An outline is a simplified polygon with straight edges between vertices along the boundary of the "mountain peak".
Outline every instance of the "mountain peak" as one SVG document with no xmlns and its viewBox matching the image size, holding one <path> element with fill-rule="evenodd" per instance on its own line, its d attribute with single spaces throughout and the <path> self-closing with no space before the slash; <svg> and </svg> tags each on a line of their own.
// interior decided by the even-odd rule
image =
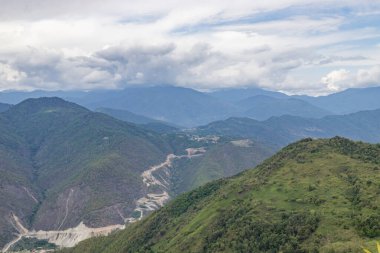
<svg viewBox="0 0 380 253">
<path fill-rule="evenodd" d="M 14 106 L 6 112 L 9 116 L 15 113 L 30 114 L 37 113 L 43 111 L 48 112 L 59 111 L 63 110 L 87 112 L 88 110 L 85 108 L 76 104 L 64 100 L 64 99 L 56 97 L 43 97 L 39 98 L 30 98 L 25 100 Z"/>
<path fill-rule="evenodd" d="M 354 159 L 360 160 L 363 162 L 367 162 L 380 163 L 380 145 L 376 144 L 370 144 L 358 141 L 354 141 L 340 136 L 336 136 L 328 139 L 320 139 L 306 138 L 289 145 L 280 152 L 285 152 L 282 156 L 287 156 L 291 157 L 295 156 L 299 156 L 303 154 L 311 154 L 319 152 L 324 150 L 333 153 L 338 153 L 345 156 L 348 156 Z"/>
<path fill-rule="evenodd" d="M 55 106 L 68 106 L 68 105 L 80 107 L 75 104 L 67 101 L 59 97 L 41 97 L 39 98 L 29 98 L 19 103 L 18 105 L 22 105 L 26 104 L 31 105 L 36 105 Z"/>
</svg>

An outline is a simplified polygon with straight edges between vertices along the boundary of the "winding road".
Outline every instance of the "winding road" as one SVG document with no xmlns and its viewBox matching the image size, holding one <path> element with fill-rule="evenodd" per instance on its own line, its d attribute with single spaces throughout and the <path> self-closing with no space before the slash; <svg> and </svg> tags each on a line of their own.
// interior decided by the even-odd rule
<svg viewBox="0 0 380 253">
<path fill-rule="evenodd" d="M 173 165 L 173 161 L 177 159 L 184 159 L 182 158 L 190 159 L 202 155 L 207 151 L 203 148 L 186 148 L 187 155 L 179 155 L 169 154 L 164 162 L 158 165 L 154 166 L 147 170 L 142 173 L 143 183 L 147 186 L 148 192 L 145 196 L 141 198 L 136 201 L 136 208 L 134 209 L 134 213 L 140 213 L 139 217 L 130 217 L 125 219 L 125 223 L 126 222 L 132 223 L 142 219 L 146 214 L 153 211 L 158 209 L 164 205 L 170 198 L 168 191 L 170 186 L 166 179 L 161 176 L 157 176 L 159 172 L 163 172 L 168 178 L 170 175 L 170 169 Z M 152 190 L 153 186 L 158 186 L 159 191 L 158 193 L 156 188 Z"/>
<path fill-rule="evenodd" d="M 185 155 L 177 155 L 171 154 L 167 155 L 166 160 L 159 164 L 151 167 L 140 175 L 147 189 L 146 195 L 137 200 L 134 213 L 140 212 L 138 217 L 129 217 L 124 219 L 125 223 L 132 223 L 142 219 L 147 214 L 162 207 L 170 198 L 168 190 L 170 186 L 168 182 L 170 175 L 170 169 L 173 165 L 173 161 L 179 159 L 189 159 L 202 155 L 207 151 L 203 148 L 188 148 Z M 17 238 L 6 244 L 2 251 L 2 252 L 6 252 L 20 240 L 24 237 L 31 238 L 35 238 L 41 240 L 47 240 L 50 242 L 62 247 L 73 247 L 79 242 L 94 236 L 107 235 L 115 230 L 120 230 L 125 228 L 125 225 L 121 225 L 119 224 L 96 228 L 89 228 L 82 222 L 77 227 L 61 230 L 59 229 L 64 225 L 69 213 L 70 201 L 75 190 L 71 189 L 66 200 L 65 210 L 65 214 L 57 230 L 55 231 L 30 231 L 22 225 L 19 218 L 13 213 L 11 213 L 11 222 L 12 224 L 18 232 Z M 123 216 L 119 210 L 119 214 L 122 218 Z"/>
</svg>

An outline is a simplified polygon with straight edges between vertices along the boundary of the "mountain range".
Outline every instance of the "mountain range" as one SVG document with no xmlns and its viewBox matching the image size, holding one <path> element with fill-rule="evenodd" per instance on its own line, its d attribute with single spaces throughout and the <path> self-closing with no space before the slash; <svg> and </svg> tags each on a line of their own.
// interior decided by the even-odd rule
<svg viewBox="0 0 380 253">
<path fill-rule="evenodd" d="M 327 138 L 335 136 L 341 136 L 355 140 L 360 140 L 373 143 L 380 142 L 380 110 L 372 110 L 368 111 L 363 111 L 346 115 L 332 115 L 317 119 L 289 116 L 273 117 L 264 121 L 259 121 L 248 118 L 230 118 L 226 120 L 213 122 L 207 125 L 198 127 L 193 131 L 199 134 L 211 134 L 235 137 L 236 138 L 250 138 L 274 147 L 280 148 L 290 143 L 306 137 L 321 138 Z"/>
<path fill-rule="evenodd" d="M 280 93 L 252 89 L 246 95 L 240 90 L 234 90 L 229 100 L 223 98 L 227 91 L 212 94 L 172 87 L 156 87 L 152 88 L 132 88 L 124 90 L 119 97 L 114 91 L 84 92 L 71 92 L 71 99 L 88 105 L 90 109 L 56 97 L 47 97 L 27 99 L 15 105 L 6 104 L 2 105 L 3 110 L 0 114 L 0 192 L 0 246 L 9 249 L 32 248 L 44 242 L 64 246 L 72 246 L 89 237 L 96 235 L 104 235 L 139 220 L 177 196 L 202 186 L 213 180 L 233 176 L 255 166 L 288 144 L 304 138 L 329 138 L 337 135 L 352 139 L 375 143 L 379 142 L 380 109 L 361 111 L 344 115 L 330 115 L 332 110 L 320 107 L 299 97 L 290 97 Z M 201 121 L 225 105 L 230 111 L 225 110 L 213 116 L 222 119 L 190 129 L 181 127 L 180 122 L 186 126 Z M 283 252 L 320 246 L 316 242 L 311 246 L 300 239 L 288 243 L 289 238 L 284 238 L 286 247 Z M 315 142 L 329 149 L 331 143 L 339 142 L 350 147 L 359 145 L 343 139 L 336 138 L 330 141 L 306 141 L 311 145 Z M 148 115 L 144 110 L 135 112 L 127 110 L 122 106 L 117 109 L 113 108 L 116 104 L 124 105 L 133 101 L 152 113 Z M 153 249 L 167 251 L 166 247 L 144 240 Z M 160 120 L 155 116 L 163 113 L 174 116 L 168 121 Z M 224 251 L 219 246 L 226 243 L 218 243 L 206 251 Z M 207 108 L 204 114 L 195 119 L 191 113 L 202 114 L 201 108 Z M 187 110 L 180 106 L 183 99 L 194 103 L 186 102 Z M 179 111 L 184 113 L 177 122 L 175 117 Z M 236 250 L 235 246 L 228 245 L 226 251 Z M 281 153 L 286 160 L 292 153 Z M 224 119 L 231 113 L 240 116 Z M 145 249 L 136 248 L 137 252 L 145 252 L 149 247 Z M 249 245 L 265 252 L 261 246 Z M 25 93 L 16 93 L 17 97 L 22 97 Z M 286 224 L 276 222 L 275 227 Z M 104 239 L 108 243 L 115 243 L 110 239 Z M 149 223 L 150 215 L 143 221 Z M 367 145 L 366 151 L 375 146 Z M 292 213 L 286 213 L 286 217 L 292 217 Z M 137 98 L 123 100 L 129 96 Z M 138 99 L 147 95 L 142 102 Z M 39 96 L 45 93 L 33 92 Z M 161 228 L 161 223 L 153 222 Z M 110 101 L 101 100 L 111 97 Z M 156 110 L 151 110 L 157 103 Z M 189 91 L 191 99 L 187 100 Z"/>
<path fill-rule="evenodd" d="M 251 97 L 260 96 L 265 96 L 280 99 L 285 99 L 290 97 L 284 93 L 272 91 L 258 88 L 231 88 L 229 89 L 222 89 L 210 92 L 209 94 L 212 96 L 217 98 L 221 100 L 227 101 L 232 103 L 236 103 L 243 100 L 247 99 Z"/>
<path fill-rule="evenodd" d="M 303 100 L 294 98 L 277 98 L 261 95 L 250 97 L 240 101 L 236 104 L 242 109 L 243 113 L 240 115 L 244 116 L 259 120 L 265 120 L 271 117 L 277 116 L 288 115 L 304 117 L 311 118 L 318 118 L 329 115 L 334 114 L 330 112 L 313 105 Z"/>
<path fill-rule="evenodd" d="M 350 89 L 326 96 L 313 97 L 309 96 L 290 96 L 280 92 L 269 91 L 257 88 L 227 89 L 209 92 L 202 92 L 187 88 L 168 86 L 154 86 L 152 87 L 131 87 L 119 90 L 71 91 L 47 91 L 17 92 L 5 91 L 0 93 L 0 101 L 4 103 L 15 104 L 27 98 L 48 97 L 56 96 L 81 105 L 92 110 L 103 110 L 107 113 L 121 115 L 119 111 L 125 111 L 172 125 L 188 128 L 207 124 L 218 120 L 222 120 L 232 117 L 247 117 L 258 120 L 266 120 L 273 116 L 290 115 L 311 118 L 319 118 L 329 115 L 338 115 L 354 113 L 358 111 L 380 109 L 379 99 L 380 87 Z"/>
<path fill-rule="evenodd" d="M 372 110 L 380 108 L 380 87 L 370 87 L 368 88 L 356 88 L 348 89 L 344 91 L 325 96 L 315 97 L 301 96 L 297 97 L 314 105 L 337 114 L 346 114 L 359 111 L 366 110 Z"/>
</svg>

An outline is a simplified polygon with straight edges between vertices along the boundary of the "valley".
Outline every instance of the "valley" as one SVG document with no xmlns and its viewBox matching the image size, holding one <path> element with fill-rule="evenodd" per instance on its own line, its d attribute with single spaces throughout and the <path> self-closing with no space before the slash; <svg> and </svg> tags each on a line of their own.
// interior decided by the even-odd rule
<svg viewBox="0 0 380 253">
<path fill-rule="evenodd" d="M 195 157 L 201 156 L 207 151 L 203 148 L 186 148 L 187 155 L 179 155 L 169 154 L 164 162 L 153 166 L 141 174 L 142 180 L 147 187 L 147 194 L 136 201 L 136 207 L 133 212 L 136 216 L 134 217 L 123 218 L 126 224 L 118 224 L 102 227 L 92 228 L 88 227 L 82 222 L 75 227 L 62 230 L 60 230 L 68 215 L 73 192 L 72 188 L 65 202 L 65 214 L 57 230 L 49 231 L 38 230 L 38 231 L 26 229 L 17 216 L 13 212 L 11 215 L 11 219 L 10 221 L 18 233 L 17 238 L 6 244 L 2 250 L 2 252 L 7 252 L 19 241 L 23 238 L 34 238 L 40 240 L 45 240 L 59 247 L 72 247 L 84 240 L 92 237 L 105 236 L 115 231 L 124 229 L 130 223 L 134 223 L 153 211 L 158 209 L 164 205 L 170 198 L 168 190 L 169 191 L 170 186 L 168 182 L 170 177 L 172 164 L 174 160 L 181 159 L 191 159 Z"/>
</svg>

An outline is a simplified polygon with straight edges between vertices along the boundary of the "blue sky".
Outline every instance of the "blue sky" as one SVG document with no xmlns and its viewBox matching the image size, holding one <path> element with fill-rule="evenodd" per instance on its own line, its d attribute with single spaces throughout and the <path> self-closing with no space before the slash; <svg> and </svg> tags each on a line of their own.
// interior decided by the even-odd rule
<svg viewBox="0 0 380 253">
<path fill-rule="evenodd" d="M 295 94 L 321 95 L 336 92 L 349 88 L 375 86 L 380 84 L 380 1 L 296 0 L 236 1 L 214 0 L 155 1 L 151 0 L 130 1 L 114 0 L 105 1 L 95 0 L 68 1 L 18 0 L 9 1 L 0 0 L 0 90 L 113 89 L 133 85 L 145 85 L 168 84 L 204 90 L 233 87 L 258 87 Z"/>
</svg>

